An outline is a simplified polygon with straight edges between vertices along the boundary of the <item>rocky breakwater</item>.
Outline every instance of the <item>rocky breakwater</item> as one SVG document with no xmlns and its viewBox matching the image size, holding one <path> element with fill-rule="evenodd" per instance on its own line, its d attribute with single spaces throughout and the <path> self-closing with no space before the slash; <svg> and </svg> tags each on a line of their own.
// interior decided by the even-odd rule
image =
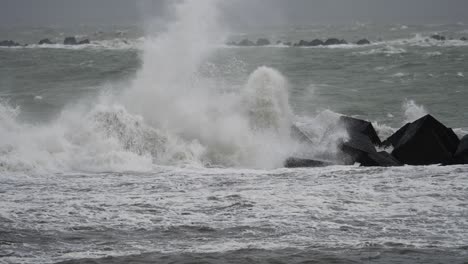
<svg viewBox="0 0 468 264">
<path fill-rule="evenodd" d="M 281 44 L 286 46 L 303 47 L 329 46 L 336 45 L 343 45 L 350 44 L 346 40 L 342 39 L 334 38 L 329 38 L 325 40 L 316 39 L 309 41 L 305 40 L 301 40 L 297 43 L 277 41 L 276 44 L 279 45 Z M 265 38 L 261 38 L 254 42 L 249 39 L 244 39 L 238 42 L 233 41 L 227 43 L 227 45 L 234 46 L 250 47 L 255 46 L 266 46 L 271 45 L 271 41 Z M 362 45 L 368 45 L 372 43 L 365 38 L 357 41 L 353 44 Z"/>
<path fill-rule="evenodd" d="M 328 130 L 342 129 L 347 132 L 348 137 L 341 139 L 338 143 L 339 153 L 334 161 L 325 161 L 310 159 L 290 158 L 285 161 L 285 167 L 311 167 L 324 166 L 332 164 L 348 165 L 359 164 L 362 166 L 374 166 L 383 167 L 407 165 L 432 165 L 436 164 L 443 165 L 468 164 L 468 136 L 464 136 L 461 141 L 452 129 L 447 127 L 431 115 L 427 115 L 415 121 L 408 123 L 398 130 L 388 138 L 382 141 L 371 123 L 367 121 L 345 116 L 340 117 L 337 123 Z M 308 140 L 303 131 L 296 127 L 293 128 L 292 137 L 295 138 L 303 144 Z M 308 144 L 313 147 L 311 140 Z"/>
</svg>

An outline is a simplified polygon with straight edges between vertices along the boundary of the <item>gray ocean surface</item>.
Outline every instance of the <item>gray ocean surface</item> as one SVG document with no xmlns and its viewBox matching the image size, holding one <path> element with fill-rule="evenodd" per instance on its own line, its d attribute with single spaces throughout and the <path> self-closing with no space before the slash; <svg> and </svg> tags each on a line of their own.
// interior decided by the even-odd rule
<svg viewBox="0 0 468 264">
<path fill-rule="evenodd" d="M 0 48 L 0 263 L 468 263 L 468 166 L 408 166 L 393 168 L 360 168 L 356 166 L 336 166 L 308 169 L 285 169 L 280 166 L 262 166 L 245 161 L 244 153 L 257 153 L 250 147 L 229 149 L 225 142 L 204 130 L 198 139 L 190 128 L 221 122 L 216 131 L 235 131 L 240 125 L 210 117 L 193 120 L 200 100 L 188 90 L 183 90 L 193 101 L 179 100 L 174 87 L 167 86 L 168 98 L 147 98 L 149 93 L 126 93 L 130 88 L 144 83 L 155 87 L 151 74 L 167 77 L 167 84 L 187 77 L 185 50 L 190 42 L 168 52 L 148 47 L 148 37 L 137 27 L 82 27 L 73 28 L 0 28 L 0 38 L 31 44 L 26 47 Z M 262 66 L 274 68 L 287 80 L 289 102 L 294 122 L 305 127 L 315 126 L 330 116 L 345 114 L 373 121 L 382 139 L 412 119 L 428 112 L 462 136 L 468 132 L 468 41 L 460 41 L 461 37 L 468 36 L 468 25 L 391 25 L 353 24 L 274 28 L 229 34 L 229 40 L 269 38 L 273 43 L 335 37 L 354 42 L 362 38 L 371 39 L 372 45 L 359 46 L 353 44 L 328 47 L 288 47 L 280 44 L 261 47 L 235 47 L 217 44 L 202 63 L 198 73 L 202 78 L 191 83 L 195 88 L 206 83 L 224 92 L 222 97 L 204 97 L 214 109 L 211 113 L 223 112 L 214 101 L 222 105 L 236 102 L 231 97 L 244 87 L 252 73 Z M 46 37 L 58 43 L 68 34 L 91 39 L 91 44 L 82 46 L 46 45 L 30 45 Z M 176 107 L 188 109 L 179 116 L 157 105 L 168 101 L 187 103 Z M 115 106 L 114 99 L 122 94 L 132 107 Z M 152 60 L 150 54 L 161 59 L 165 54 L 183 54 L 167 61 Z M 154 117 L 137 104 L 146 105 L 154 99 Z M 437 33 L 448 37 L 447 41 L 436 41 L 428 37 Z M 169 120 L 160 121 L 163 116 L 182 119 L 180 127 Z M 266 71 L 268 81 L 282 80 L 273 73 Z M 171 74 L 158 75 L 166 64 Z M 220 114 L 226 120 L 237 120 L 235 116 Z M 167 126 L 174 134 L 162 132 Z"/>
</svg>

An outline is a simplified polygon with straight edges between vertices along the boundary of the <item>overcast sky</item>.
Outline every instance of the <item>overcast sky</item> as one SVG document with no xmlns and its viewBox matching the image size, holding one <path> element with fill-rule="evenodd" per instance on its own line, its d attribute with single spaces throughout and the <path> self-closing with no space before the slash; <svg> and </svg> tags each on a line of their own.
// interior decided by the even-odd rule
<svg viewBox="0 0 468 264">
<path fill-rule="evenodd" d="M 223 14 L 228 23 L 240 26 L 256 26 L 286 24 L 290 25 L 323 24 L 342 24 L 356 22 L 394 23 L 447 23 L 468 22 L 468 0 L 220 0 L 224 2 Z M 160 17 L 167 12 L 167 6 L 179 0 L 34 0 L 0 0 L 0 25 L 6 26 L 15 25 L 23 26 L 28 25 L 45 25 L 66 26 L 80 24 L 96 25 L 101 24 L 116 24 L 120 25 L 139 24 L 149 17 Z"/>
</svg>

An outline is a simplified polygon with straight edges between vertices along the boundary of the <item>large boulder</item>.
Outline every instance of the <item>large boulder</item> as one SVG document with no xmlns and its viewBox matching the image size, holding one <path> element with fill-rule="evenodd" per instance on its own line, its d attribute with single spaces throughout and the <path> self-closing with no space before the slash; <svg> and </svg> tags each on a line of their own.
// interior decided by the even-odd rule
<svg viewBox="0 0 468 264">
<path fill-rule="evenodd" d="M 319 39 L 315 39 L 311 41 L 300 40 L 298 43 L 294 44 L 294 46 L 320 46 L 325 45 L 325 42 Z M 338 42 L 339 44 L 339 39 Z"/>
<path fill-rule="evenodd" d="M 47 38 L 45 39 L 40 40 L 38 44 L 41 45 L 48 44 L 48 45 L 52 44 L 56 44 L 54 43 Z"/>
<path fill-rule="evenodd" d="M 465 135 L 460 141 L 460 142 L 454 155 L 454 158 L 453 163 L 456 164 L 468 164 L 468 135 Z"/>
<path fill-rule="evenodd" d="M 324 44 L 325 45 L 337 45 L 341 44 L 341 41 L 338 39 L 334 38 L 330 38 L 326 40 Z"/>
<path fill-rule="evenodd" d="M 345 154 L 343 158 L 344 164 L 353 164 L 357 162 L 361 159 L 363 155 L 368 154 L 373 154 L 377 153 L 376 149 L 374 145 L 370 139 L 366 136 L 357 132 L 356 134 L 350 134 L 349 137 L 339 144 L 340 150 Z"/>
<path fill-rule="evenodd" d="M 383 141 L 382 145 L 386 147 L 391 147 L 396 146 L 401 139 L 404 135 L 411 123 L 408 123 L 391 135 L 390 137 Z"/>
<path fill-rule="evenodd" d="M 445 126 L 430 115 L 426 115 L 412 123 L 406 125 L 384 142 L 390 144 L 394 147 L 392 154 L 396 159 L 405 164 L 414 165 L 448 164 L 452 161 L 460 141 L 457 135 L 449 128 Z"/>
<path fill-rule="evenodd" d="M 256 45 L 259 46 L 263 46 L 270 45 L 271 43 L 268 39 L 264 38 L 261 38 L 257 40 Z"/>
<path fill-rule="evenodd" d="M 340 40 L 335 38 L 330 38 L 325 41 L 324 45 L 328 46 L 331 45 L 337 45 L 348 44 L 344 39 Z"/>
<path fill-rule="evenodd" d="M 468 39 L 465 37 L 461 37 L 460 40 L 463 41 L 467 41 Z"/>
<path fill-rule="evenodd" d="M 381 141 L 376 131 L 373 126 L 370 122 L 346 116 L 341 116 L 339 119 L 339 124 L 346 129 L 346 130 L 348 134 L 351 138 L 356 134 L 361 134 L 367 136 L 374 145 L 381 145 Z"/>
<path fill-rule="evenodd" d="M 241 46 L 253 46 L 256 44 L 248 39 L 244 39 L 242 40 L 236 45 Z"/>
<path fill-rule="evenodd" d="M 367 159 L 365 164 L 369 164 L 367 165 L 362 165 L 365 166 L 376 166 L 387 167 L 402 166 L 403 164 L 399 161 L 391 154 L 385 151 L 380 151 L 380 152 L 368 154 Z"/>
<path fill-rule="evenodd" d="M 430 37 L 430 38 L 436 40 L 441 41 L 445 41 L 446 39 L 446 37 L 441 35 L 436 34 L 431 36 Z"/>
<path fill-rule="evenodd" d="M 5 47 L 13 47 L 20 46 L 20 44 L 14 41 L 10 40 L 3 40 L 5 41 L 0 41 L 0 46 Z"/>
<path fill-rule="evenodd" d="M 309 42 L 304 40 L 301 40 L 297 43 L 293 45 L 295 46 L 309 46 Z"/>
<path fill-rule="evenodd" d="M 80 41 L 79 40 L 78 45 L 89 44 L 90 44 L 90 40 L 89 39 L 85 39 Z"/>
<path fill-rule="evenodd" d="M 368 45 L 372 43 L 368 40 L 366 39 L 362 39 L 356 42 L 358 43 L 355 44 L 360 45 Z"/>
<path fill-rule="evenodd" d="M 339 144 L 339 148 L 341 151 L 341 159 L 344 164 L 350 165 L 358 163 L 362 166 L 380 166 L 384 167 L 395 166 L 400 166 L 401 164 L 397 159 L 390 154 L 384 151 L 380 152 L 376 151 L 376 145 L 381 145 L 380 139 L 372 124 L 370 122 L 346 116 L 341 116 L 338 121 L 339 127 L 344 128 L 348 134 L 348 138 Z"/>
<path fill-rule="evenodd" d="M 370 138 L 363 134 L 356 133 L 351 135 L 348 139 L 342 142 L 339 147 L 342 152 L 342 160 L 344 164 L 349 165 L 353 164 L 358 163 L 362 166 L 368 167 L 369 166 L 377 166 L 382 167 L 399 166 L 402 164 L 390 154 L 386 152 L 377 152 L 374 145 L 370 139 Z"/>
<path fill-rule="evenodd" d="M 322 40 L 318 39 L 316 39 L 312 40 L 309 44 L 311 46 L 320 46 L 324 45 L 324 42 Z"/>
<path fill-rule="evenodd" d="M 289 168 L 296 168 L 315 167 L 323 167 L 333 165 L 332 163 L 325 161 L 306 159 L 291 157 L 286 160 L 284 164 L 284 167 Z"/>
<path fill-rule="evenodd" d="M 62 44 L 67 45 L 77 45 L 78 43 L 77 39 L 74 37 L 67 37 L 64 39 L 64 43 Z"/>
</svg>

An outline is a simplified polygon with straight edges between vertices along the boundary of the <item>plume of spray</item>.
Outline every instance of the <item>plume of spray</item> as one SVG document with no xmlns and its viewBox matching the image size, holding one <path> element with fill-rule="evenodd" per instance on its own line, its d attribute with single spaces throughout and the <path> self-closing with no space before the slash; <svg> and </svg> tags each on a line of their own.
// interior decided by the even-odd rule
<svg viewBox="0 0 468 264">
<path fill-rule="evenodd" d="M 148 38 L 144 45 L 142 66 L 130 88 L 115 97 L 105 93 L 90 107 L 89 103 L 79 102 L 66 108 L 56 120 L 44 125 L 28 125 L 17 120 L 19 109 L 10 106 L 5 102 L 0 102 L 0 171 L 42 173 L 76 171 L 148 171 L 153 169 L 154 164 L 172 165 L 191 164 L 268 168 L 279 167 L 288 155 L 290 144 L 289 130 L 291 113 L 288 105 L 287 82 L 279 72 L 262 66 L 248 78 L 247 85 L 241 89 L 226 89 L 214 78 L 210 78 L 200 73 L 204 63 L 225 36 L 218 22 L 217 0 L 188 0 L 175 4 L 176 20 L 168 26 L 166 33 Z"/>
<path fill-rule="evenodd" d="M 427 114 L 428 114 L 428 112 L 424 107 L 424 106 L 416 104 L 417 103 L 413 100 L 406 100 L 403 104 L 403 108 L 405 119 L 404 123 L 412 122 L 422 117 Z"/>
<path fill-rule="evenodd" d="M 224 40 L 224 31 L 218 21 L 218 0 L 187 0 L 175 2 L 175 19 L 164 33 L 154 36 L 150 34 L 144 44 L 142 55 L 142 66 L 130 87 L 115 97 L 104 93 L 90 110 L 87 104 L 78 104 L 64 110 L 58 119 L 44 126 L 18 123 L 16 117 L 19 110 L 0 102 L 0 154 L 0 170 L 17 171 L 149 171 L 155 164 L 170 165 L 213 165 L 256 168 L 270 168 L 281 167 L 286 158 L 301 152 L 306 156 L 329 158 L 329 149 L 336 149 L 336 143 L 343 133 L 329 133 L 328 127 L 338 119 L 335 115 L 325 114 L 309 121 L 309 135 L 313 140 L 314 148 L 301 149 L 290 137 L 292 115 L 288 101 L 288 83 L 281 73 L 268 67 L 260 67 L 249 76 L 244 87 L 229 85 L 223 77 L 204 74 L 205 63 Z"/>
<path fill-rule="evenodd" d="M 265 67 L 260 68 L 251 75 L 244 89 L 230 93 L 225 92 L 224 82 L 217 82 L 215 78 L 205 77 L 200 71 L 207 59 L 225 39 L 225 33 L 219 22 L 218 0 L 197 1 L 187 0 L 175 4 L 175 21 L 168 26 L 165 32 L 156 36 L 150 36 L 144 45 L 142 68 L 137 75 L 131 88 L 122 94 L 121 100 L 129 112 L 140 114 L 150 126 L 166 131 L 181 138 L 189 144 L 200 144 L 205 150 L 198 160 L 205 164 L 218 164 L 226 166 L 241 166 L 266 168 L 281 166 L 282 161 L 286 158 L 291 114 L 288 103 L 287 82 L 279 72 Z"/>
</svg>

